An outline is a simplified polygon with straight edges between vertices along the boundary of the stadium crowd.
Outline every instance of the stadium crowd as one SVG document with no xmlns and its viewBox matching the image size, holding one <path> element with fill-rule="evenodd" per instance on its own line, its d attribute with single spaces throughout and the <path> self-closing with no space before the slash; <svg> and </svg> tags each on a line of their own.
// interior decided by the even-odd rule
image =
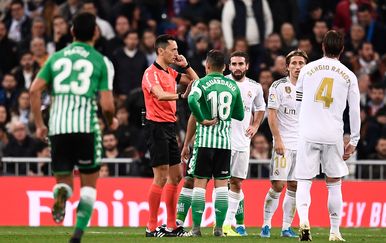
<svg viewBox="0 0 386 243">
<path fill-rule="evenodd" d="M 172 34 L 177 40 L 180 54 L 186 56 L 191 66 L 201 78 L 206 75 L 204 65 L 208 50 L 217 49 L 229 53 L 236 50 L 247 51 L 252 59 L 247 76 L 262 84 L 266 103 L 268 96 L 268 90 L 272 82 L 287 75 L 285 55 L 297 48 L 304 50 L 312 61 L 322 57 L 321 40 L 328 29 L 335 29 L 345 33 L 346 44 L 341 60 L 358 76 L 361 99 L 361 138 L 357 150 L 356 159 L 386 160 L 386 108 L 385 104 L 386 66 L 386 0 L 380 0 L 206 0 L 113 0 L 109 1 L 95 0 L 5 0 L 0 2 L 0 157 L 49 157 L 48 144 L 35 139 L 33 120 L 31 115 L 28 89 L 35 76 L 50 55 L 72 42 L 70 31 L 72 17 L 83 10 L 96 15 L 100 34 L 94 47 L 112 60 L 115 70 L 113 88 L 117 109 L 116 115 L 120 125 L 115 133 L 106 130 L 104 119 L 100 118 L 103 135 L 104 158 L 132 158 L 134 162 L 130 164 L 120 164 L 117 173 L 122 176 L 152 176 L 142 125 L 144 109 L 144 103 L 141 85 L 143 72 L 156 58 L 154 43 L 157 35 L 165 33 Z M 258 132 L 252 139 L 250 157 L 254 159 L 271 159 L 272 137 L 266 118 L 263 123 Z M 178 143 L 182 145 L 190 112 L 186 100 L 179 100 L 177 104 L 178 126 Z M 35 166 L 19 168 L 21 174 L 34 175 L 44 175 L 49 172 L 46 163 Z M 43 101 L 43 110 L 50 106 L 50 96 L 46 94 Z M 105 164 L 106 171 L 115 174 L 116 167 Z M 8 164 L 6 174 L 15 174 L 15 168 Z M 373 178 L 380 178 L 379 171 L 386 171 L 375 168 Z M 262 175 L 268 177 L 268 166 Z M 250 24 L 251 18 L 255 18 L 255 26 Z M 345 133 L 349 133 L 349 126 L 344 126 Z M 348 125 L 348 111 L 344 118 Z"/>
</svg>

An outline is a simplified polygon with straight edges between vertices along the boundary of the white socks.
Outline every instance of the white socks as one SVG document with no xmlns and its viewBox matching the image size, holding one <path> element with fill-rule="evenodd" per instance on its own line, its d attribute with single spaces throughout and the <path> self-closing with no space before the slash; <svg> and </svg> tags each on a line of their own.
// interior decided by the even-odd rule
<svg viewBox="0 0 386 243">
<path fill-rule="evenodd" d="M 312 182 L 311 180 L 298 180 L 297 184 L 296 199 L 296 207 L 298 212 L 300 225 L 309 225 L 309 209 L 311 202 L 311 197 L 310 193 Z"/>
<path fill-rule="evenodd" d="M 284 198 L 282 207 L 283 209 L 283 221 L 282 230 L 287 230 L 291 225 L 295 214 L 296 208 L 296 202 L 295 195 L 296 197 L 296 192 L 288 190 L 288 187 L 287 189 Z"/>
<path fill-rule="evenodd" d="M 341 187 L 341 181 L 337 181 L 339 182 L 331 183 L 327 183 L 328 193 L 328 207 L 330 219 L 330 233 L 339 233 L 339 229 L 341 217 L 341 212 L 343 203 Z"/>
<path fill-rule="evenodd" d="M 264 203 L 264 210 L 263 214 L 264 216 L 264 220 L 263 227 L 266 225 L 268 225 L 270 229 L 271 227 L 271 222 L 273 215 L 278 207 L 280 195 L 281 194 L 280 192 L 276 192 L 271 188 L 270 188 L 266 195 Z"/>
<path fill-rule="evenodd" d="M 225 220 L 224 225 L 230 225 L 232 224 L 239 205 L 239 203 L 241 199 L 241 193 L 237 193 L 230 190 L 228 192 L 228 208 Z"/>
</svg>

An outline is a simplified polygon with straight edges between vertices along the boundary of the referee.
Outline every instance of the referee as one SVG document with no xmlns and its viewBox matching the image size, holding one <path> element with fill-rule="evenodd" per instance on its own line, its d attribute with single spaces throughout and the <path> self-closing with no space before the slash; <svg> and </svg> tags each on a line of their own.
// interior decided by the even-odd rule
<svg viewBox="0 0 386 243">
<path fill-rule="evenodd" d="M 182 170 L 180 164 L 180 154 L 176 138 L 176 100 L 186 98 L 190 88 L 183 94 L 176 93 L 178 83 L 186 85 L 199 78 L 190 66 L 184 56 L 178 54 L 177 44 L 174 38 L 169 35 L 161 35 L 156 39 L 155 46 L 157 56 L 156 60 L 151 66 L 147 68 L 143 76 L 142 83 L 142 87 L 144 95 L 146 111 L 146 137 L 150 155 L 154 176 L 153 182 L 149 190 L 148 198 L 150 215 L 147 225 L 146 233 L 146 237 L 181 236 L 187 235 L 182 226 L 177 227 L 176 222 L 177 187 L 182 177 Z M 162 192 L 164 191 L 167 211 L 167 227 L 157 227 L 157 218 Z M 185 69 L 187 74 L 179 73 L 170 67 L 171 64 L 175 64 Z"/>
</svg>

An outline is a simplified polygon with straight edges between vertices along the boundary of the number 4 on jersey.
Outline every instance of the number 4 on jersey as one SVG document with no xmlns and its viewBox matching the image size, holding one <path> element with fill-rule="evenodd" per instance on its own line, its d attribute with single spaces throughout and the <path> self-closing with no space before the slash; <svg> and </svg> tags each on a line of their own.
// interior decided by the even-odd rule
<svg viewBox="0 0 386 243">
<path fill-rule="evenodd" d="M 333 83 L 333 79 L 331 78 L 324 78 L 318 88 L 315 95 L 315 101 L 324 103 L 324 108 L 329 108 L 332 102 L 333 102 L 332 93 Z"/>
</svg>

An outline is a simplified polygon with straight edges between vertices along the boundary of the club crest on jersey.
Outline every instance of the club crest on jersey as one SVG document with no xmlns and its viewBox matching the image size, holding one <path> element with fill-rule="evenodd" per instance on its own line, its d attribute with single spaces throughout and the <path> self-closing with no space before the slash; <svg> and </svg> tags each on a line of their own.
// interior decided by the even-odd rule
<svg viewBox="0 0 386 243">
<path fill-rule="evenodd" d="M 287 86 L 285 88 L 286 93 L 290 94 L 291 92 L 291 87 Z"/>
<path fill-rule="evenodd" d="M 250 91 L 248 91 L 248 97 L 251 98 L 252 98 L 252 92 Z"/>
</svg>

